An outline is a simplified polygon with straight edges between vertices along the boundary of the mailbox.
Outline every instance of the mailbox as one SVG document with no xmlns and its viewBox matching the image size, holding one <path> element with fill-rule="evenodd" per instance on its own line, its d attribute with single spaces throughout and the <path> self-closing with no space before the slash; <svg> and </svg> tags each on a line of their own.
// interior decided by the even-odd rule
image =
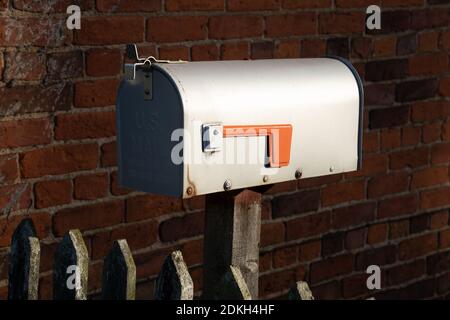
<svg viewBox="0 0 450 320">
<path fill-rule="evenodd" d="M 119 86 L 117 100 L 117 122 L 119 181 L 122 186 L 151 193 L 176 196 L 184 198 L 221 191 L 282 182 L 297 179 L 327 175 L 357 170 L 361 164 L 363 89 L 361 80 L 352 65 L 344 59 L 332 57 L 328 58 L 198 62 L 166 61 L 157 60 L 152 57 L 144 59 L 139 57 L 134 47 L 128 47 L 129 54 L 137 62 L 125 65 L 125 77 Z"/>
</svg>

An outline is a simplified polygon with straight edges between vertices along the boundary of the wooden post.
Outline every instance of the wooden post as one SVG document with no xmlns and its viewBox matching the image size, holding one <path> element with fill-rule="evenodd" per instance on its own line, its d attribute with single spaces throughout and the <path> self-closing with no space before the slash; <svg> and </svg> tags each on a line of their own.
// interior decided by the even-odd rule
<svg viewBox="0 0 450 320">
<path fill-rule="evenodd" d="M 102 283 L 102 300 L 135 300 L 136 282 L 136 267 L 130 250 L 126 240 L 119 240 L 114 242 L 113 246 L 109 253 L 104 260 Z"/>
<path fill-rule="evenodd" d="M 229 270 L 222 279 L 218 286 L 216 288 L 216 292 L 215 299 L 234 300 L 252 300 L 251 294 L 239 268 L 232 266 L 231 265 Z"/>
<path fill-rule="evenodd" d="M 40 246 L 33 223 L 31 219 L 24 219 L 17 227 L 12 237 L 11 244 L 11 252 L 9 266 L 8 299 L 13 300 L 38 300 L 38 294 L 39 271 L 40 257 Z"/>
<path fill-rule="evenodd" d="M 229 270 L 230 266 L 236 267 L 240 270 L 251 295 L 254 299 L 258 299 L 259 251 L 261 216 L 261 194 L 250 190 L 224 192 L 206 195 L 204 250 L 204 264 L 203 299 L 221 298 L 216 293 L 216 287 Z"/>
<path fill-rule="evenodd" d="M 193 300 L 193 295 L 194 291 L 193 286 L 193 282 L 183 258 L 181 251 L 174 251 L 166 258 L 156 281 L 154 296 L 156 300 Z"/>
<path fill-rule="evenodd" d="M 72 230 L 64 236 L 55 253 L 53 279 L 53 296 L 55 300 L 87 300 L 88 273 L 88 267 L 89 261 L 87 249 L 80 231 L 78 230 Z"/>
<path fill-rule="evenodd" d="M 307 282 L 302 281 L 298 281 L 294 287 L 289 291 L 288 295 L 288 299 L 291 300 L 314 300 L 313 294 L 312 293 L 307 283 Z"/>
</svg>

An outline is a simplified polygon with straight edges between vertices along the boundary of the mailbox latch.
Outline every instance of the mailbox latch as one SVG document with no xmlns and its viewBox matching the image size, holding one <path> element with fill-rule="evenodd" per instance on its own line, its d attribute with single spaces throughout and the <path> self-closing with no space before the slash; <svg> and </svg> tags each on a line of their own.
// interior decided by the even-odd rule
<svg viewBox="0 0 450 320">
<path fill-rule="evenodd" d="M 203 152 L 216 152 L 222 150 L 223 144 L 223 127 L 222 123 L 217 122 L 215 123 L 208 123 L 202 125 L 202 142 Z"/>
</svg>

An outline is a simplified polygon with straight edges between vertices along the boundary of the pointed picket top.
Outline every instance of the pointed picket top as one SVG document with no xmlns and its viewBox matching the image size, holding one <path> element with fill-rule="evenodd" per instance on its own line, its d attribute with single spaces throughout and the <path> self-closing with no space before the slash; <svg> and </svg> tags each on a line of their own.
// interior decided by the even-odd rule
<svg viewBox="0 0 450 320">
<path fill-rule="evenodd" d="M 314 300 L 313 294 L 312 293 L 307 283 L 307 282 L 302 281 L 298 281 L 294 287 L 289 291 L 288 296 L 289 300 Z"/>
<path fill-rule="evenodd" d="M 12 237 L 11 244 L 11 252 L 9 266 L 8 299 L 13 300 L 38 300 L 38 294 L 39 273 L 40 255 L 40 246 L 33 223 L 31 219 L 23 219 L 16 229 Z"/>
<path fill-rule="evenodd" d="M 126 240 L 119 240 L 114 242 L 113 246 L 104 261 L 103 269 L 102 288 L 102 300 L 135 300 L 136 282 L 136 267 L 130 250 Z"/>
<path fill-rule="evenodd" d="M 156 281 L 154 296 L 156 300 L 192 300 L 194 291 L 193 282 L 183 258 L 181 251 L 174 251 L 166 258 Z"/>
<path fill-rule="evenodd" d="M 53 284 L 53 296 L 55 300 L 87 300 L 88 276 L 88 267 L 89 263 L 88 252 L 81 233 L 78 229 L 70 230 L 63 238 L 56 251 L 54 261 Z"/>
<path fill-rule="evenodd" d="M 216 289 L 214 298 L 217 300 L 252 300 L 251 294 L 243 276 L 239 268 L 231 265 L 229 271 L 225 274 L 223 278 L 219 283 Z"/>
</svg>

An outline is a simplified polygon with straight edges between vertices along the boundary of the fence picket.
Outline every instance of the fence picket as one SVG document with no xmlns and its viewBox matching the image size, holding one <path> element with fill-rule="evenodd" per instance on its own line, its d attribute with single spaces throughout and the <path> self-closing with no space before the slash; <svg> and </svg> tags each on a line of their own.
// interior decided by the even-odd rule
<svg viewBox="0 0 450 320">
<path fill-rule="evenodd" d="M 88 267 L 89 261 L 87 249 L 80 231 L 76 229 L 74 230 L 70 230 L 63 238 L 56 251 L 54 261 L 53 284 L 53 296 L 55 300 L 87 300 L 88 278 Z"/>
<path fill-rule="evenodd" d="M 154 295 L 156 300 L 193 300 L 193 282 L 183 258 L 181 251 L 174 251 L 168 256 L 166 258 L 156 281 L 155 288 L 155 293 Z"/>
<path fill-rule="evenodd" d="M 219 300 L 252 300 L 251 294 L 248 287 L 246 282 L 239 268 L 231 265 L 228 271 L 221 280 L 216 288 L 215 293 L 214 299 Z"/>
<path fill-rule="evenodd" d="M 13 300 L 38 300 L 38 294 L 39 273 L 40 255 L 40 246 L 33 223 L 31 219 L 24 219 L 17 227 L 12 237 L 11 244 L 11 251 L 9 267 L 8 299 Z"/>
<path fill-rule="evenodd" d="M 314 300 L 313 294 L 312 293 L 307 283 L 307 282 L 302 281 L 298 281 L 294 287 L 289 291 L 288 295 L 288 299 L 291 300 Z"/>
<path fill-rule="evenodd" d="M 102 300 L 135 300 L 136 284 L 136 267 L 130 250 L 126 240 L 122 239 L 114 242 L 113 246 L 104 261 L 102 283 Z"/>
</svg>

